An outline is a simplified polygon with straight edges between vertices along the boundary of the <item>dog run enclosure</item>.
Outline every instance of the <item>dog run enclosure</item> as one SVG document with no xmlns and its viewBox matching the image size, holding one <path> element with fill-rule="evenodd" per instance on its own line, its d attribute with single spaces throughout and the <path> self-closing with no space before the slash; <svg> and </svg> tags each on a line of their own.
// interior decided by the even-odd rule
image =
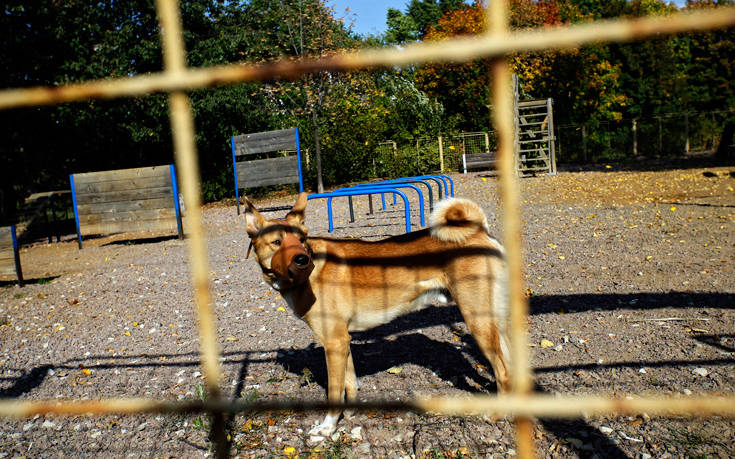
<svg viewBox="0 0 735 459">
<path fill-rule="evenodd" d="M 79 248 L 82 249 L 82 236 L 109 234 L 121 232 L 158 231 L 177 231 L 180 238 L 184 238 L 175 167 L 171 165 L 75 174 L 70 175 L 70 181 Z"/>
<path fill-rule="evenodd" d="M 363 409 L 413 410 L 452 415 L 487 414 L 512 416 L 516 426 L 517 454 L 524 458 L 534 456 L 534 417 L 574 418 L 584 416 L 635 414 L 691 416 L 735 416 L 735 396 L 695 396 L 684 399 L 665 399 L 648 396 L 621 398 L 593 396 L 545 396 L 531 393 L 533 388 L 526 335 L 528 304 L 523 292 L 522 248 L 518 183 L 514 167 L 513 100 L 510 75 L 504 57 L 511 53 L 582 46 L 593 42 L 638 40 L 673 33 L 706 31 L 735 25 L 735 8 L 722 8 L 687 14 L 616 20 L 538 30 L 509 32 L 507 1 L 490 1 L 488 13 L 489 31 L 481 36 L 410 45 L 400 49 L 365 50 L 349 54 L 295 62 L 286 60 L 262 65 L 235 64 L 205 69 L 186 68 L 178 5 L 175 0 L 158 0 L 156 4 L 161 24 L 165 70 L 159 73 L 119 79 L 103 80 L 52 88 L 11 89 L 0 92 L 0 109 L 77 101 L 82 99 L 138 96 L 156 92 L 168 92 L 176 162 L 182 181 L 182 188 L 190 222 L 188 246 L 200 338 L 202 368 L 208 393 L 206 400 L 172 401 L 149 399 L 119 399 L 63 401 L 0 400 L 0 416 L 26 417 L 51 413 L 56 415 L 163 413 L 199 412 L 209 414 L 215 451 L 220 458 L 229 454 L 225 422 L 225 414 L 280 409 L 325 409 L 329 404 L 286 401 L 269 403 L 231 402 L 223 398 L 220 383 L 219 355 L 201 210 L 201 194 L 191 106 L 185 91 L 222 84 L 290 77 L 318 71 L 341 71 L 432 62 L 458 62 L 481 58 L 490 59 L 495 128 L 498 134 L 498 164 L 504 237 L 508 263 L 512 345 L 512 392 L 504 396 L 474 396 L 460 399 L 438 398 L 406 402 L 358 403 L 351 406 Z"/>
</svg>

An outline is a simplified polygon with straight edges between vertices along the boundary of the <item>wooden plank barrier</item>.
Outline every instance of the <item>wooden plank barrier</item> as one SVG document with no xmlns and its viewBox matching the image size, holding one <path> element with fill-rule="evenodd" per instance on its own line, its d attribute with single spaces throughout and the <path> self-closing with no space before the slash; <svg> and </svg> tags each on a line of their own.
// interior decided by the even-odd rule
<svg viewBox="0 0 735 459">
<path fill-rule="evenodd" d="M 78 238 L 79 248 L 82 249 L 82 236 L 110 234 L 121 232 L 160 231 L 175 231 L 183 239 L 183 229 L 175 169 L 173 165 L 73 174 L 70 179 Z"/>
<path fill-rule="evenodd" d="M 0 227 L 0 276 L 16 276 L 18 283 L 21 288 L 24 284 L 20 261 L 19 250 L 19 246 L 15 226 Z"/>
<path fill-rule="evenodd" d="M 490 152 L 469 154 L 463 153 L 462 157 L 463 163 L 463 173 L 466 174 L 468 169 L 486 168 L 494 168 L 497 162 L 496 158 L 497 152 L 494 151 Z"/>
<path fill-rule="evenodd" d="M 299 135 L 298 128 L 278 130 L 233 136 L 231 142 L 237 213 L 240 214 L 239 201 L 239 189 L 264 186 L 297 183 L 299 184 L 299 191 L 303 191 L 302 170 L 301 165 Z M 237 161 L 238 157 L 250 155 L 269 153 L 279 151 L 295 151 L 296 155 Z"/>
</svg>

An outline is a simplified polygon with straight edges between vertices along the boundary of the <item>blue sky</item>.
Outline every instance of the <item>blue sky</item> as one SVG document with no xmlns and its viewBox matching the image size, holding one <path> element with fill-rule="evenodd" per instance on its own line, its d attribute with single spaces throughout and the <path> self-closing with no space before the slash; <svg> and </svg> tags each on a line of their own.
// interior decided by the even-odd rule
<svg viewBox="0 0 735 459">
<path fill-rule="evenodd" d="M 360 34 L 379 34 L 384 32 L 386 28 L 386 15 L 388 8 L 395 8 L 403 12 L 410 0 L 327 0 L 327 3 L 332 5 L 335 9 L 337 17 L 345 17 L 346 21 L 354 20 L 353 30 Z M 680 6 L 685 5 L 685 0 L 675 0 L 674 3 Z M 351 9 L 346 15 L 345 8 Z"/>
</svg>

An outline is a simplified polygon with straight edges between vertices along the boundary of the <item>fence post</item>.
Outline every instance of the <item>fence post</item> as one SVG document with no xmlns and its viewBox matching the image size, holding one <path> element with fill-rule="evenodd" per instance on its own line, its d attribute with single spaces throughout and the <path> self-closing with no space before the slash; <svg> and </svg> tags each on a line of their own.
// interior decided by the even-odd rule
<svg viewBox="0 0 735 459">
<path fill-rule="evenodd" d="M 585 163 L 587 160 L 587 143 L 586 130 L 586 126 L 582 124 L 582 138 L 583 156 Z"/>
<path fill-rule="evenodd" d="M 551 98 L 548 98 L 547 101 L 548 124 L 549 138 L 549 150 L 550 172 L 553 176 L 557 174 L 556 159 L 556 139 L 554 130 L 553 111 L 553 102 Z"/>
<path fill-rule="evenodd" d="M 634 157 L 639 155 L 638 154 L 638 150 L 637 129 L 637 120 L 633 118 L 632 122 L 633 144 L 633 153 Z"/>
<path fill-rule="evenodd" d="M 685 152 L 689 154 L 690 148 L 689 127 L 689 120 L 688 113 L 685 113 Z"/>
<path fill-rule="evenodd" d="M 441 134 L 439 137 L 438 135 L 439 149 L 440 168 L 440 172 L 444 172 L 444 165 L 443 144 L 443 140 Z"/>
</svg>

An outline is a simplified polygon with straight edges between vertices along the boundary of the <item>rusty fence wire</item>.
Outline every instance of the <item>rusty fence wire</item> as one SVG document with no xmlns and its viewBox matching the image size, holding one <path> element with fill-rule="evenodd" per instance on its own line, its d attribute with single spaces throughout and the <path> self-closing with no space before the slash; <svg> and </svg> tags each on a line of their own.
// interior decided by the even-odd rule
<svg viewBox="0 0 735 459">
<path fill-rule="evenodd" d="M 512 348 L 512 391 L 509 395 L 427 399 L 404 402 L 375 402 L 344 405 L 362 409 L 411 410 L 451 415 L 494 414 L 514 417 L 519 457 L 533 457 L 534 417 L 579 417 L 585 415 L 621 415 L 645 413 L 664 416 L 735 416 L 735 396 L 715 397 L 704 396 L 682 399 L 646 397 L 621 398 L 534 395 L 527 343 L 528 304 L 523 292 L 523 266 L 518 183 L 514 166 L 516 144 L 510 72 L 504 57 L 511 53 L 577 47 L 596 42 L 620 42 L 650 38 L 668 34 L 705 31 L 735 26 L 735 7 L 636 19 L 621 19 L 535 30 L 511 32 L 508 25 L 508 1 L 492 0 L 488 8 L 488 32 L 476 37 L 462 37 L 440 42 L 419 43 L 399 49 L 375 49 L 322 58 L 259 64 L 234 64 L 208 68 L 187 68 L 177 0 L 156 0 L 161 30 L 165 63 L 163 72 L 126 78 L 93 81 L 51 88 L 43 87 L 0 90 L 0 109 L 56 104 L 93 98 L 104 99 L 144 95 L 160 92 L 168 92 L 176 162 L 181 175 L 182 189 L 190 220 L 188 247 L 201 347 L 201 362 L 208 392 L 207 400 L 167 401 L 151 399 L 108 399 L 96 401 L 0 401 L 0 416 L 26 417 L 38 414 L 75 415 L 83 414 L 206 413 L 212 417 L 212 437 L 217 456 L 224 457 L 229 454 L 224 419 L 228 414 L 275 409 L 326 409 L 329 405 L 325 402 L 288 401 L 269 403 L 224 400 L 219 384 L 220 374 L 219 355 L 209 279 L 209 266 L 201 213 L 201 194 L 192 109 L 186 91 L 220 85 L 285 77 L 294 78 L 316 71 L 344 71 L 435 62 L 462 62 L 479 58 L 487 59 L 493 82 L 494 127 L 498 137 L 498 168 L 505 244 L 508 258 Z"/>
</svg>

